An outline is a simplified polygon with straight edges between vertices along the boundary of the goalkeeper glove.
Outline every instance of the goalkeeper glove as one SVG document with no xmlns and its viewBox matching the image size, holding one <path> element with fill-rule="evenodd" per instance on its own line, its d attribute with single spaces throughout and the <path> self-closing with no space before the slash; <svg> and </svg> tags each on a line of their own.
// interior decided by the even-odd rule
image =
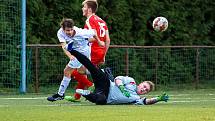
<svg viewBox="0 0 215 121">
<path fill-rule="evenodd" d="M 127 91 L 123 85 L 120 85 L 119 88 L 121 92 L 122 92 L 124 96 L 129 97 L 130 97 L 130 93 Z"/>
<path fill-rule="evenodd" d="M 169 96 L 164 92 L 164 93 L 156 97 L 157 101 L 163 101 L 167 102 L 169 100 Z"/>
</svg>

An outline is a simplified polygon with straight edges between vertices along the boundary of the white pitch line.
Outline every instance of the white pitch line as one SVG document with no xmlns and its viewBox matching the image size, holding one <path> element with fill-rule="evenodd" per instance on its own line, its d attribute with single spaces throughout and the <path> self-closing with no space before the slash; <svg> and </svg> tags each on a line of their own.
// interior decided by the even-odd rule
<svg viewBox="0 0 215 121">
<path fill-rule="evenodd" d="M 178 98 L 172 97 L 170 95 L 170 99 L 179 100 L 202 100 L 202 98 L 198 97 L 200 98 L 190 98 L 192 97 L 188 98 L 190 97 L 186 98 L 180 98 L 176 97 Z M 209 99 L 214 100 L 215 98 L 208 98 L 210 97 L 206 98 Z"/>
<path fill-rule="evenodd" d="M 198 96 L 215 96 L 215 94 L 173 94 L 171 95 L 171 93 L 169 96 L 191 96 L 189 95 L 195 96 L 193 95 Z M 157 96 L 155 95 L 146 95 L 149 96 Z"/>
<path fill-rule="evenodd" d="M 191 100 L 187 101 L 168 101 L 168 103 L 186 103 L 199 102 L 208 102 L 215 101 L 215 100 Z"/>
<path fill-rule="evenodd" d="M 51 104 L 43 105 L 28 105 L 26 106 L 37 107 L 52 107 L 65 106 L 70 106 L 68 105 L 73 106 L 86 105 L 87 105 L 87 104 L 73 103 L 69 104 L 57 104 L 49 105 Z M 0 109 L 2 107 L 12 107 L 15 105 L 0 105 Z M 88 105 L 89 105 L 90 104 L 88 104 Z"/>
<path fill-rule="evenodd" d="M 0 98 L 0 99 L 11 100 L 32 100 L 36 99 L 34 100 L 41 99 L 46 99 L 48 97 L 37 97 L 33 98 L 35 97 L 29 98 L 24 98 L 20 97 L 22 98 Z"/>
</svg>

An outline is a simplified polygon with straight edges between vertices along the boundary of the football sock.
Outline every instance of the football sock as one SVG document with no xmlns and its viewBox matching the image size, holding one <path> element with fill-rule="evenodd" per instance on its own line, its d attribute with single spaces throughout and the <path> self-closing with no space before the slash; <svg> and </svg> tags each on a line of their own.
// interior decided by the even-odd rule
<svg viewBox="0 0 215 121">
<path fill-rule="evenodd" d="M 83 84 L 79 82 L 78 81 L 76 88 L 77 89 L 84 89 L 85 88 L 84 84 Z M 81 95 L 77 93 L 75 93 L 74 96 L 75 99 L 77 100 L 81 98 Z"/>
<path fill-rule="evenodd" d="M 86 75 L 90 75 L 90 73 L 88 69 L 86 69 Z"/>
<path fill-rule="evenodd" d="M 65 76 L 64 76 L 62 81 L 61 82 L 58 92 L 59 95 L 62 96 L 64 96 L 62 95 L 66 92 L 65 91 L 67 88 L 70 82 L 71 78 L 69 78 Z"/>
<path fill-rule="evenodd" d="M 78 81 L 76 82 L 79 82 L 83 84 L 87 87 L 89 87 L 93 85 L 93 83 L 87 79 L 86 75 L 84 75 L 80 74 L 77 70 L 74 70 L 72 73 L 73 78 L 76 80 Z"/>
</svg>

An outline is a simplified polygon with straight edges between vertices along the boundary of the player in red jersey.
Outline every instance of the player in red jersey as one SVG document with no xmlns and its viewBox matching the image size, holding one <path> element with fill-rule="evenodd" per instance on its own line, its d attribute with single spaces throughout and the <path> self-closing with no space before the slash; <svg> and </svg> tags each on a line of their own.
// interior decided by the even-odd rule
<svg viewBox="0 0 215 121">
<path fill-rule="evenodd" d="M 82 3 L 83 7 L 82 9 L 83 15 L 83 16 L 87 17 L 87 21 L 86 19 L 84 28 L 90 29 L 94 29 L 96 31 L 97 35 L 101 41 L 98 43 L 97 41 L 93 40 L 92 39 L 91 54 L 91 61 L 94 65 L 98 66 L 104 64 L 105 60 L 105 56 L 109 48 L 110 42 L 110 40 L 108 28 L 105 21 L 100 18 L 100 17 L 95 14 L 97 10 L 98 6 L 98 4 L 96 0 L 86 0 Z"/>
</svg>

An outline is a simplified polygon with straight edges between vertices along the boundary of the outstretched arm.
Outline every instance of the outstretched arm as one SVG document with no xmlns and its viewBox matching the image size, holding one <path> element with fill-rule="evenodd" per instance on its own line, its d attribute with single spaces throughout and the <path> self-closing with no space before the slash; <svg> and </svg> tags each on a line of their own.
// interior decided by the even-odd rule
<svg viewBox="0 0 215 121">
<path fill-rule="evenodd" d="M 145 100 L 145 104 L 147 105 L 154 104 L 158 102 L 163 101 L 167 102 L 169 100 L 169 96 L 164 92 L 164 93 L 156 97 L 148 99 Z"/>
<path fill-rule="evenodd" d="M 93 30 L 95 32 L 95 36 L 94 34 L 93 38 L 89 38 L 89 42 L 92 42 L 97 41 L 99 45 L 99 46 L 104 47 L 105 47 L 106 43 L 105 45 L 105 42 L 101 41 L 99 38 L 95 29 L 90 29 Z"/>
<path fill-rule="evenodd" d="M 149 105 L 154 104 L 158 102 L 163 101 L 167 102 L 169 100 L 169 96 L 165 93 L 164 93 L 159 96 L 151 98 L 145 98 L 145 97 L 138 100 L 137 100 L 135 104 L 141 105 L 146 104 L 144 105 Z"/>
</svg>

